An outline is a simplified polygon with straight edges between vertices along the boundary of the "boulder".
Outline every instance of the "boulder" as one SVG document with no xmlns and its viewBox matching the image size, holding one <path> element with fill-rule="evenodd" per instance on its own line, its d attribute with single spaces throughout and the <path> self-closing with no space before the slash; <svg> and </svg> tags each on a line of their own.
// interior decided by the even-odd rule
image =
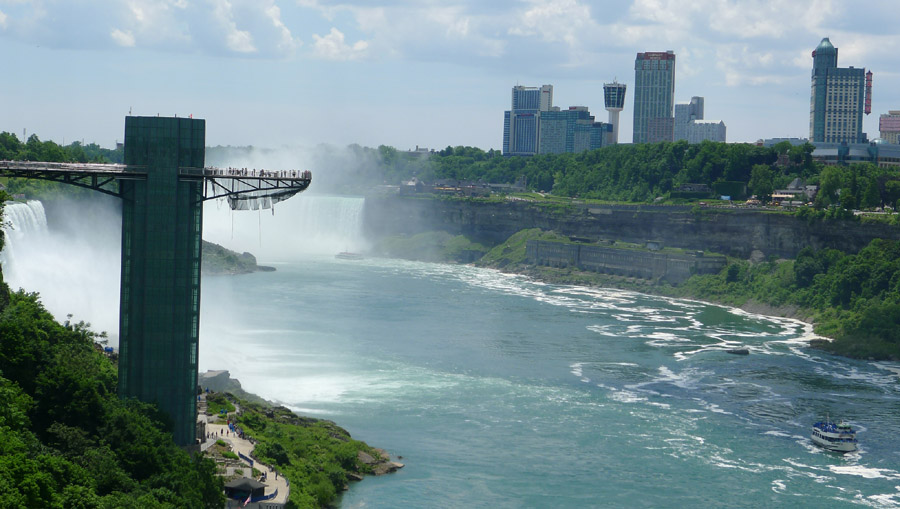
<svg viewBox="0 0 900 509">
<path fill-rule="evenodd" d="M 400 463 L 387 461 L 387 462 L 380 463 L 373 468 L 373 472 L 375 476 L 382 475 L 392 473 L 404 467 L 404 464 Z"/>
</svg>

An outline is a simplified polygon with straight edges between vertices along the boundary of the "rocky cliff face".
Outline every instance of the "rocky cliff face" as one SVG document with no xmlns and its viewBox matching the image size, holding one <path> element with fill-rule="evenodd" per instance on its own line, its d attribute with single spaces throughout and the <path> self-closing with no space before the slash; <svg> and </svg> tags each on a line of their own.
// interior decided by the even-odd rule
<svg viewBox="0 0 900 509">
<path fill-rule="evenodd" d="M 374 238 L 402 234 L 411 235 L 425 231 L 438 230 L 464 235 L 478 242 L 496 244 L 504 241 L 515 232 L 528 228 L 539 228 L 590 241 L 605 239 L 636 243 L 660 240 L 665 246 L 711 251 L 749 259 L 755 250 L 763 255 L 792 258 L 806 246 L 818 249 L 829 247 L 855 253 L 875 238 L 900 239 L 900 228 L 886 225 L 863 225 L 850 221 L 807 221 L 788 214 L 756 210 L 705 208 L 699 210 L 680 206 L 629 205 L 564 207 L 523 201 L 489 202 L 484 201 L 413 198 L 396 196 L 367 198 L 364 212 L 365 232 Z"/>
</svg>

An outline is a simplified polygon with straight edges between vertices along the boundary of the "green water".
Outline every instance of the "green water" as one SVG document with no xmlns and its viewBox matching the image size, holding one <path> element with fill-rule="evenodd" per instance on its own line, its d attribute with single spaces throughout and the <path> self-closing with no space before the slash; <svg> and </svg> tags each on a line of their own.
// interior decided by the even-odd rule
<svg viewBox="0 0 900 509">
<path fill-rule="evenodd" d="M 399 473 L 355 483 L 340 501 L 344 508 L 449 507 L 893 507 L 900 505 L 900 394 L 897 364 L 864 362 L 832 357 L 805 346 L 811 334 L 802 323 L 739 313 L 699 303 L 661 299 L 625 292 L 539 284 L 523 278 L 467 267 L 373 259 L 350 261 L 312 255 L 296 263 L 277 265 L 277 272 L 207 279 L 203 281 L 200 369 L 228 369 L 249 390 L 306 414 L 335 420 L 358 438 L 389 451 L 407 465 Z M 818 449 L 809 442 L 809 428 L 825 414 L 849 420 L 859 430 L 860 452 L 843 456 Z M 749 356 L 729 355 L 724 349 L 746 344 Z"/>
</svg>

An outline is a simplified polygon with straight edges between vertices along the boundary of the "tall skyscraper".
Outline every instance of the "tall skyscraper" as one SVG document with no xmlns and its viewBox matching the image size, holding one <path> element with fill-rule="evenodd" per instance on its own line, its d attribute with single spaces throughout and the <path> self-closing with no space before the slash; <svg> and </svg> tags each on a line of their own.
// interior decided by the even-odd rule
<svg viewBox="0 0 900 509">
<path fill-rule="evenodd" d="M 504 112 L 504 126 L 503 155 L 535 155 L 539 150 L 540 116 L 542 111 L 550 111 L 552 107 L 552 97 L 553 89 L 552 85 L 544 85 L 539 88 L 533 87 L 515 86 L 512 90 L 511 110 Z"/>
<path fill-rule="evenodd" d="M 619 112 L 623 111 L 626 92 L 626 84 L 621 84 L 614 80 L 614 82 L 604 84 L 604 97 L 605 107 L 608 111 L 608 122 L 612 127 L 612 144 L 618 143 Z"/>
<path fill-rule="evenodd" d="M 644 143 L 662 141 L 672 141 L 674 137 L 674 121 L 673 112 L 674 102 L 675 56 L 673 50 L 663 52 L 654 52 L 638 53 L 635 62 L 634 120 L 633 131 L 633 143 Z"/>
<path fill-rule="evenodd" d="M 838 68 L 838 51 L 826 36 L 812 53 L 813 65 L 811 80 L 810 126 L 810 140 L 815 142 L 842 143 L 862 143 L 866 141 L 866 135 L 862 130 L 862 114 L 871 112 L 871 72 L 867 73 L 864 68 Z"/>
</svg>

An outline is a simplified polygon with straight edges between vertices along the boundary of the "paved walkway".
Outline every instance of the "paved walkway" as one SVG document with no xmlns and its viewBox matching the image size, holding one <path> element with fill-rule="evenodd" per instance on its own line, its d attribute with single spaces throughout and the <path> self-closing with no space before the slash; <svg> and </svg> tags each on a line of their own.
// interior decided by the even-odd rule
<svg viewBox="0 0 900 509">
<path fill-rule="evenodd" d="M 249 458 L 255 446 L 250 441 L 240 438 L 233 432 L 229 430 L 227 424 L 212 424 L 208 423 L 205 429 L 216 437 L 210 438 L 203 445 L 204 450 L 218 439 L 220 439 L 231 445 L 233 452 L 241 454 Z M 270 503 L 286 503 L 289 491 L 286 479 L 282 475 L 277 475 L 273 469 L 261 463 L 254 460 L 253 467 L 267 476 L 267 480 L 261 481 L 266 485 L 265 494 L 267 495 L 272 493 L 276 488 L 278 491 L 278 496 L 268 501 Z M 252 503 L 249 507 L 253 507 Z M 229 413 L 230 416 L 234 414 Z"/>
</svg>

